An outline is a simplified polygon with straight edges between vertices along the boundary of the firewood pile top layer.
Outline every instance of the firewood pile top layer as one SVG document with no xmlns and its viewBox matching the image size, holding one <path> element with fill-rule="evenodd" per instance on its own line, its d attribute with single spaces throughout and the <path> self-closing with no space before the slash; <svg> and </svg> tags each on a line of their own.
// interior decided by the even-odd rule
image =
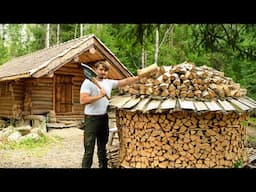
<svg viewBox="0 0 256 192">
<path fill-rule="evenodd" d="M 172 111 L 185 109 L 186 110 L 191 110 L 199 112 L 208 111 L 236 111 L 238 112 L 256 109 L 256 101 L 246 96 L 246 89 L 240 88 L 240 84 L 233 82 L 231 78 L 224 76 L 224 73 L 216 70 L 207 66 L 198 67 L 191 63 L 185 62 L 175 66 L 165 66 L 159 67 L 158 71 L 143 78 L 137 83 L 125 87 L 120 90 L 120 95 L 113 97 L 110 102 L 110 107 L 119 108 L 134 111 L 141 111 L 145 112 L 153 110 L 160 112 L 164 110 L 170 110 Z"/>
<path fill-rule="evenodd" d="M 227 112 L 232 111 L 241 112 L 246 111 L 250 111 L 256 108 L 256 102 L 250 98 L 246 97 L 234 98 L 229 98 L 222 100 L 202 101 L 190 100 L 186 99 L 174 98 L 161 99 L 152 97 L 145 98 L 141 97 L 125 96 L 116 96 L 111 99 L 110 103 L 110 107 L 133 111 L 138 111 L 147 112 L 152 111 L 161 113 L 162 112 L 168 110 L 171 112 L 182 110 L 191 110 L 196 112 L 217 111 Z"/>
</svg>

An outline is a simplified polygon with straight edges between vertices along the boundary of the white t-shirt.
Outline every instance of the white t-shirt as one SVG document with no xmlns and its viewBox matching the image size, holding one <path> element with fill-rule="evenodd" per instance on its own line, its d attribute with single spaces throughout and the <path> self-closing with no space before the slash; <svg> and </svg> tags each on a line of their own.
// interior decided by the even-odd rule
<svg viewBox="0 0 256 192">
<path fill-rule="evenodd" d="M 108 99 L 106 97 L 102 97 L 102 98 L 90 104 L 86 104 L 84 109 L 84 113 L 90 115 L 102 115 L 106 113 L 107 113 L 107 107 L 109 103 Z M 80 93 L 87 93 L 91 96 L 95 96 L 100 94 L 99 88 L 93 83 L 90 80 L 86 79 L 85 79 L 81 86 L 80 91 Z M 118 80 L 104 79 L 102 81 L 98 81 L 99 85 L 105 90 L 106 93 L 110 98 L 112 89 L 117 88 Z"/>
</svg>

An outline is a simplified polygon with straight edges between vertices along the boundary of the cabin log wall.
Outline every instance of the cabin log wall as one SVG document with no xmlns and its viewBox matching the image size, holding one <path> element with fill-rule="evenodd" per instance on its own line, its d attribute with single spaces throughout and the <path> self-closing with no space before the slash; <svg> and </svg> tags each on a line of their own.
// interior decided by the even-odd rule
<svg viewBox="0 0 256 192">
<path fill-rule="evenodd" d="M 13 81 L 10 81 L 0 82 L 0 117 L 8 118 L 12 118 L 17 119 L 21 118 L 23 109 L 24 93 L 24 81 L 22 80 L 17 80 Z"/>
</svg>

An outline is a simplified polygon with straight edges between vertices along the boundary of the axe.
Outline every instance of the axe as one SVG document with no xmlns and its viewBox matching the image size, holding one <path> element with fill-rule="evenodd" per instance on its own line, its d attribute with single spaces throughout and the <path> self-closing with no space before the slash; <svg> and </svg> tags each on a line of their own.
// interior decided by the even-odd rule
<svg viewBox="0 0 256 192">
<path fill-rule="evenodd" d="M 81 63 L 82 68 L 83 66 L 84 71 L 84 75 L 93 83 L 100 89 L 102 89 L 102 88 L 98 83 L 96 79 L 97 74 L 95 72 L 92 68 L 85 64 Z M 108 100 L 110 99 L 107 94 L 105 96 Z"/>
</svg>

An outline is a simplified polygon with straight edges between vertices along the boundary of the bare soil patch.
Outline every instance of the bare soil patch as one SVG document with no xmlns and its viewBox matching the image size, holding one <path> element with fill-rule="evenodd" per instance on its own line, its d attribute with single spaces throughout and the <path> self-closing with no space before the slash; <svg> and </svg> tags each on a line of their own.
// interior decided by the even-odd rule
<svg viewBox="0 0 256 192">
<path fill-rule="evenodd" d="M 83 130 L 76 128 L 68 128 L 64 129 L 50 129 L 47 135 L 59 138 L 50 146 L 45 149 L 41 149 L 41 151 L 16 150 L 0 150 L 0 155 L 1 159 L 0 164 L 0 168 L 81 168 L 81 164 L 84 150 L 83 145 Z M 96 155 L 94 155 L 94 159 L 93 168 L 97 168 L 98 164 Z"/>
</svg>

